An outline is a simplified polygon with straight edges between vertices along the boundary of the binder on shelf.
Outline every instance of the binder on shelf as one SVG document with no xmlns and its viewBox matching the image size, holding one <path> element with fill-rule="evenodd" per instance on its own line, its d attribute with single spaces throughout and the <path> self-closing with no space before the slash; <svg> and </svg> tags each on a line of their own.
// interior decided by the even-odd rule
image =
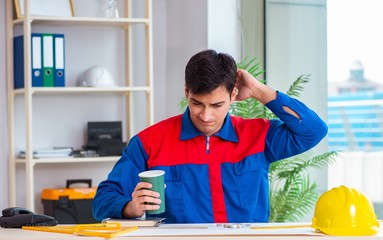
<svg viewBox="0 0 383 240">
<path fill-rule="evenodd" d="M 64 34 L 53 34 L 54 56 L 54 86 L 57 87 L 64 87 L 65 85 L 65 49 Z"/>
<path fill-rule="evenodd" d="M 42 62 L 42 34 L 36 33 L 32 33 L 31 38 L 32 43 L 31 48 L 31 53 L 32 73 L 32 86 L 40 87 L 43 86 Z"/>
<path fill-rule="evenodd" d="M 42 34 L 42 45 L 43 59 L 42 57 L 43 63 L 42 69 L 43 71 L 43 86 L 46 87 L 53 87 L 54 85 L 54 59 L 53 38 L 53 34 L 43 33 L 45 34 Z"/>
<path fill-rule="evenodd" d="M 42 34 L 38 33 L 31 33 L 31 73 L 32 87 L 39 87 L 43 86 L 42 61 Z M 24 88 L 24 72 L 25 74 L 24 67 L 24 36 L 23 35 L 14 37 L 14 89 L 20 88 Z"/>
</svg>

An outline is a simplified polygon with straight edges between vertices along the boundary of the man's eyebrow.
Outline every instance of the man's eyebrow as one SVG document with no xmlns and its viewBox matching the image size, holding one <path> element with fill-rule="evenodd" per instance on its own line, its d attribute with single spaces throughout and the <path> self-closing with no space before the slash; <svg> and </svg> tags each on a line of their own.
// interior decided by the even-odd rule
<svg viewBox="0 0 383 240">
<path fill-rule="evenodd" d="M 219 105 L 224 103 L 226 101 L 220 101 L 220 102 L 208 104 L 211 105 Z M 191 100 L 198 103 L 203 103 L 193 98 L 190 98 Z"/>
<path fill-rule="evenodd" d="M 212 105 L 219 105 L 224 103 L 226 101 L 222 101 L 220 102 L 209 104 Z"/>
<path fill-rule="evenodd" d="M 195 102 L 201 103 L 201 102 L 191 97 L 190 99 Z"/>
</svg>

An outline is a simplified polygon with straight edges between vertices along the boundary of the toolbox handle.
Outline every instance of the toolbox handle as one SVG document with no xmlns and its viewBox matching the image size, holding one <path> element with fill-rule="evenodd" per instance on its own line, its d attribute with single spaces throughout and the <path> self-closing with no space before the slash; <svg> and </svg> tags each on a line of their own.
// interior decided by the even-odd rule
<svg viewBox="0 0 383 240">
<path fill-rule="evenodd" d="M 73 184 L 80 183 L 84 183 L 88 184 L 89 188 L 91 188 L 92 184 L 92 179 L 67 179 L 66 182 L 66 188 L 71 188 L 69 187 Z"/>
</svg>

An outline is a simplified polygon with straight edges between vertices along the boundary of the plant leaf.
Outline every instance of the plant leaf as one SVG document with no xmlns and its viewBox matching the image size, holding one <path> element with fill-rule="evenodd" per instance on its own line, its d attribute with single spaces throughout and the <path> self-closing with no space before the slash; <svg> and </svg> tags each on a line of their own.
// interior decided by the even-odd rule
<svg viewBox="0 0 383 240">
<path fill-rule="evenodd" d="M 309 79 L 311 75 L 304 74 L 304 75 L 299 76 L 292 84 L 286 94 L 290 96 L 298 97 L 300 96 L 300 92 L 304 90 L 302 84 L 309 82 Z"/>
</svg>

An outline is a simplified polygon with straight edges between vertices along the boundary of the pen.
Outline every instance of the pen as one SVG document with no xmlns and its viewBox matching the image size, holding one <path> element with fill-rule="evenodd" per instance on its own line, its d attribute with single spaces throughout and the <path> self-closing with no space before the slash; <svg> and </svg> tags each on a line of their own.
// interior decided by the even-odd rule
<svg viewBox="0 0 383 240">
<path fill-rule="evenodd" d="M 312 227 L 312 225 L 310 224 L 301 224 L 299 225 L 289 225 L 273 226 L 253 226 L 249 228 L 251 229 L 255 229 L 259 230 L 268 229 L 278 229 L 295 228 L 299 228 Z"/>
</svg>

